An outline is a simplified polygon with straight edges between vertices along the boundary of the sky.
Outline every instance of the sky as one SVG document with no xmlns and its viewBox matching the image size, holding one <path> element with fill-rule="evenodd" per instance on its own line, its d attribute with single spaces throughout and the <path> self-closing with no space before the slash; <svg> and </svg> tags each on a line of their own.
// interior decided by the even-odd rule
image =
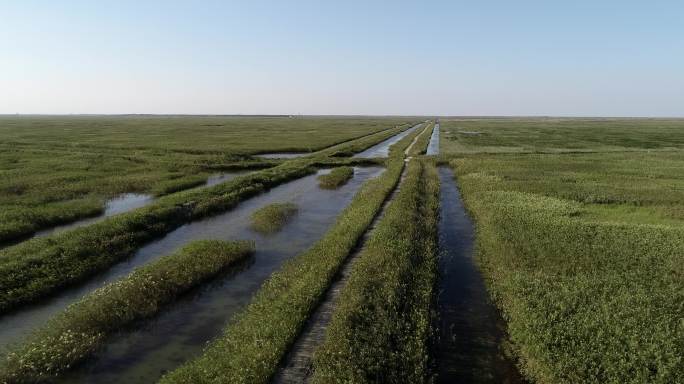
<svg viewBox="0 0 684 384">
<path fill-rule="evenodd" d="M 457 1 L 296 1 L 123 1 L 0 1 L 0 114 L 67 114 L 74 113 L 115 114 L 138 113 L 175 114 L 498 115 L 611 116 L 655 116 L 684 117 L 684 1 L 579 0 L 571 1 Z"/>
</svg>

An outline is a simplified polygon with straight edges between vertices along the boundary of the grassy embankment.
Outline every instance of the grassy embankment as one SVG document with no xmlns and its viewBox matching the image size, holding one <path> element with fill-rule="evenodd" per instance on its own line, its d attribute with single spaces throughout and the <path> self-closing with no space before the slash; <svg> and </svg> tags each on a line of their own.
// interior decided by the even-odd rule
<svg viewBox="0 0 684 384">
<path fill-rule="evenodd" d="M 254 230 L 265 234 L 274 233 L 280 230 L 287 222 L 287 221 L 297 213 L 298 209 L 297 205 L 293 203 L 272 203 L 257 210 L 252 214 L 250 227 Z"/>
<path fill-rule="evenodd" d="M 53 378 L 91 355 L 113 333 L 140 320 L 154 316 L 161 308 L 192 288 L 248 258 L 254 251 L 254 244 L 250 242 L 229 242 L 204 240 L 191 243 L 172 255 L 166 256 L 135 270 L 126 277 L 96 290 L 54 317 L 11 352 L 0 365 L 0 382 L 37 382 Z"/>
<path fill-rule="evenodd" d="M 323 343 L 315 353 L 313 382 L 321 383 L 334 382 L 363 382 L 418 383 L 428 381 L 429 340 L 431 332 L 431 304 L 434 295 L 433 288 L 436 279 L 437 231 L 439 196 L 439 181 L 434 164 L 414 160 L 409 163 L 407 175 L 398 194 L 388 207 L 383 218 L 376 227 L 354 265 L 348 282 L 341 294 Z"/>
<path fill-rule="evenodd" d="M 209 345 L 203 355 L 166 375 L 161 381 L 165 383 L 214 382 L 247 383 L 266 383 L 275 372 L 279 363 L 301 330 L 309 316 L 315 308 L 346 258 L 350 254 L 400 178 L 404 165 L 404 151 L 418 132 L 414 132 L 400 141 L 391 148 L 386 171 L 377 178 L 366 182 L 350 204 L 340 215 L 331 229 L 310 249 L 288 262 L 265 282 L 247 307 L 233 318 L 222 335 Z"/>
<path fill-rule="evenodd" d="M 338 188 L 343 185 L 354 176 L 354 168 L 346 166 L 344 167 L 340 167 L 333 169 L 330 173 L 318 176 L 319 185 L 321 188 L 328 189 L 334 189 Z"/>
<path fill-rule="evenodd" d="M 106 200 L 123 193 L 144 193 L 160 196 L 203 184 L 210 175 L 219 171 L 273 166 L 280 162 L 249 157 L 255 153 L 292 151 L 311 152 L 353 139 L 385 130 L 405 122 L 401 119 L 345 118 L 300 118 L 274 117 L 270 118 L 205 116 L 116 116 L 110 117 L 0 116 L 0 207 L 0 243 L 28 236 L 38 230 L 99 214 L 103 211 Z"/>
<path fill-rule="evenodd" d="M 660 152 L 545 155 L 487 155 L 471 156 L 452 161 L 467 206 L 476 220 L 478 260 L 491 292 L 507 321 L 511 340 L 524 372 L 531 380 L 541 383 L 684 383 L 684 324 L 682 318 L 684 267 L 684 156 L 681 151 Z M 643 146 L 648 147 L 654 142 L 649 139 Z"/>
<path fill-rule="evenodd" d="M 131 255 L 139 246 L 152 239 L 168 232 L 187 222 L 228 210 L 243 200 L 284 182 L 312 173 L 314 169 L 312 165 L 325 160 L 329 151 L 325 150 L 310 157 L 287 161 L 279 166 L 237 177 L 229 182 L 198 190 L 190 190 L 163 197 L 150 206 L 112 217 L 92 225 L 42 238 L 32 239 L 13 247 L 0 250 L 0 313 L 41 298 L 61 288 L 87 278 L 94 273 L 105 269 L 118 261 Z M 358 139 L 364 146 L 370 147 L 403 127 Z M 347 145 L 359 145 L 354 141 Z"/>
</svg>

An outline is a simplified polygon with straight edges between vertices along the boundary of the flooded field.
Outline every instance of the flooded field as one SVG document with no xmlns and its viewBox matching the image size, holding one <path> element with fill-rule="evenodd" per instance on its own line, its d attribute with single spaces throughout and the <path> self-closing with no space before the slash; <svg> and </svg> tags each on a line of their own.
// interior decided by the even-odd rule
<svg viewBox="0 0 684 384">
<path fill-rule="evenodd" d="M 198 354 L 207 341 L 215 337 L 234 313 L 248 302 L 252 294 L 268 276 L 286 260 L 298 254 L 314 243 L 334 221 L 337 215 L 349 202 L 363 182 L 380 174 L 382 167 L 355 168 L 355 175 L 349 183 L 337 190 L 323 190 L 318 187 L 315 174 L 280 186 L 241 204 L 233 211 L 205 220 L 180 227 L 163 238 L 144 247 L 130 260 L 117 266 L 91 284 L 70 295 L 72 299 L 107 282 L 124 275 L 134 268 L 173 251 L 187 242 L 198 239 L 252 239 L 256 241 L 257 251 L 252 261 L 244 266 L 241 272 L 221 278 L 180 300 L 156 319 L 138 329 L 122 333 L 84 367 L 66 376 L 63 382 L 127 382 L 144 383 L 154 381 L 163 373 Z M 249 219 L 253 211 L 267 204 L 284 201 L 293 202 L 299 206 L 299 212 L 281 232 L 271 235 L 261 235 L 249 229 Z M 64 306 L 67 300 L 62 300 L 60 307 Z M 36 314 L 27 317 L 37 318 Z"/>
</svg>

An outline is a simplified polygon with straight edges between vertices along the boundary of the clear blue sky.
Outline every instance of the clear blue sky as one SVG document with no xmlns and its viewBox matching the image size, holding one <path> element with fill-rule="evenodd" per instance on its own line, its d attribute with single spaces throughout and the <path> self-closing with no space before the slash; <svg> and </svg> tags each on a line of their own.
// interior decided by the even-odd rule
<svg viewBox="0 0 684 384">
<path fill-rule="evenodd" d="M 0 1 L 0 113 L 82 113 L 341 114 L 684 116 L 684 1 L 474 1 L 141 1 Z"/>
</svg>

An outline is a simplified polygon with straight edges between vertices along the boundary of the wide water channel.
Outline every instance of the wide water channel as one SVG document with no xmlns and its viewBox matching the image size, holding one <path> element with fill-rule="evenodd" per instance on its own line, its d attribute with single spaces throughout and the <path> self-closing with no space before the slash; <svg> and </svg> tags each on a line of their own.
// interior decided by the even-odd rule
<svg viewBox="0 0 684 384">
<path fill-rule="evenodd" d="M 438 300 L 439 318 L 439 339 L 436 346 L 436 360 L 438 364 L 438 383 L 525 383 L 514 363 L 504 356 L 501 346 L 505 338 L 504 324 L 497 309 L 491 302 L 482 277 L 474 261 L 474 227 L 463 205 L 459 190 L 454 180 L 452 171 L 447 167 L 440 167 L 439 172 L 441 185 L 440 200 L 441 212 L 439 226 L 439 270 L 440 274 Z"/>
<path fill-rule="evenodd" d="M 264 281 L 287 260 L 306 250 L 320 238 L 334 222 L 339 213 L 348 205 L 362 183 L 383 173 L 382 167 L 356 167 L 353 179 L 337 190 L 322 190 L 318 186 L 315 174 L 279 186 L 240 204 L 230 212 L 180 227 L 162 238 L 141 248 L 130 260 L 119 264 L 89 284 L 52 300 L 52 309 L 43 311 L 52 313 L 94 289 L 127 274 L 136 267 L 147 263 L 163 255 L 169 254 L 190 241 L 201 239 L 221 239 L 226 240 L 251 239 L 256 241 L 256 253 L 253 259 L 242 266 L 242 270 L 228 274 L 184 296 L 154 319 L 116 335 L 97 355 L 63 378 L 61 382 L 112 383 L 147 383 L 156 381 L 161 375 L 200 354 L 206 343 L 219 335 L 231 317 L 248 303 L 251 297 Z M 277 234 L 261 235 L 249 229 L 250 217 L 253 211 L 270 203 L 287 201 L 297 204 L 300 212 Z M 40 313 L 43 322 L 47 313 Z M 4 319 L 0 325 L 5 326 L 8 319 Z M 13 320 L 15 328 L 20 324 Z"/>
</svg>

